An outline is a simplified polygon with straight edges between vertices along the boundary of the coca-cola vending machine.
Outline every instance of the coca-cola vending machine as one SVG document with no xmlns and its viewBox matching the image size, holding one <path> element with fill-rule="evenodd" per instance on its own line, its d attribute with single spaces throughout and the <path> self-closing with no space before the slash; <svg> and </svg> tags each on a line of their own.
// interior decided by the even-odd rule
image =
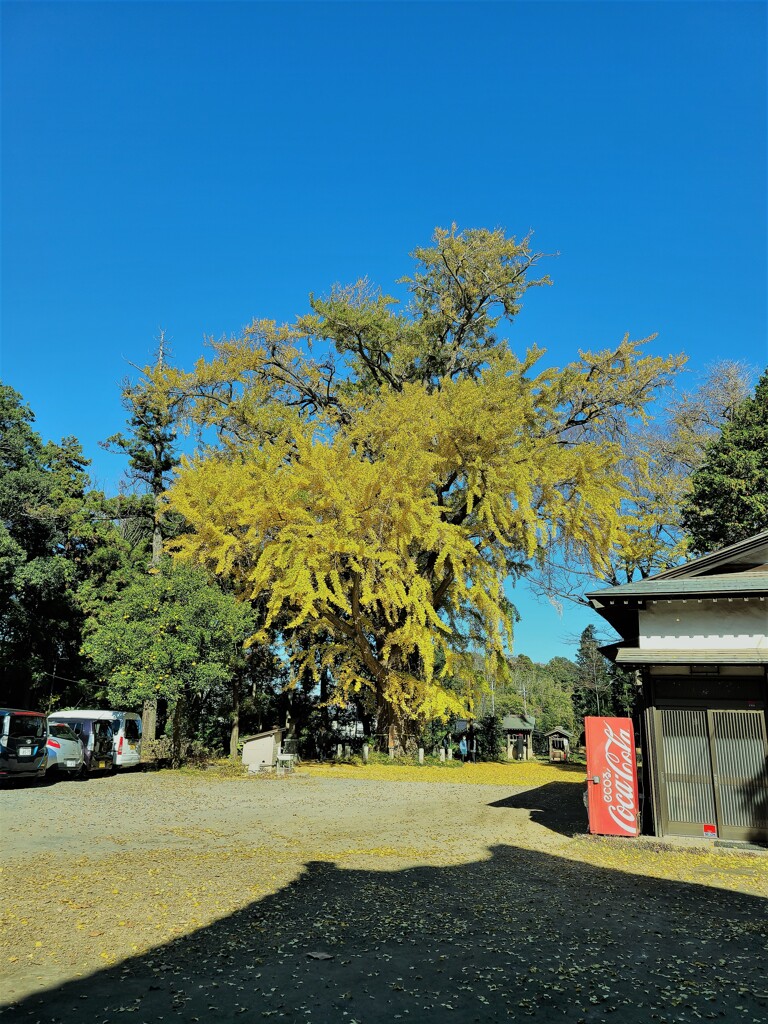
<svg viewBox="0 0 768 1024">
<path fill-rule="evenodd" d="M 636 837 L 639 833 L 639 807 L 636 757 L 633 726 L 630 718 L 586 717 L 585 723 L 587 766 L 587 799 L 590 833 Z"/>
</svg>

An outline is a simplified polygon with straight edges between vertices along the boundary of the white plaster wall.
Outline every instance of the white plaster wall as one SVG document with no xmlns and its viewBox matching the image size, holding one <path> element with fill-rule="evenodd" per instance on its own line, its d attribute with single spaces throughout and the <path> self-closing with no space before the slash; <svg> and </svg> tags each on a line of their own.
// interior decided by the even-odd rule
<svg viewBox="0 0 768 1024">
<path fill-rule="evenodd" d="M 649 601 L 646 608 L 639 613 L 639 648 L 649 650 L 706 650 L 723 649 L 730 650 L 761 649 L 768 653 L 768 602 L 755 599 L 735 599 L 731 601 L 720 598 L 716 602 L 711 599 L 678 601 Z"/>
</svg>

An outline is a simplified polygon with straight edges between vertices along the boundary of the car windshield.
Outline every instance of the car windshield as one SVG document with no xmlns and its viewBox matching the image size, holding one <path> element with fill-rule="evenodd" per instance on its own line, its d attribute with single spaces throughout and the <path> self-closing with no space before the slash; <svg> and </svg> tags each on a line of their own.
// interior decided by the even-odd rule
<svg viewBox="0 0 768 1024">
<path fill-rule="evenodd" d="M 77 737 L 76 735 L 69 726 L 63 723 L 51 723 L 49 726 L 49 734 L 54 738 L 73 741 L 77 741 Z"/>
<path fill-rule="evenodd" d="M 8 731 L 8 735 L 12 737 L 41 737 L 45 735 L 46 731 L 46 720 L 42 715 L 32 714 L 11 714 Z"/>
</svg>

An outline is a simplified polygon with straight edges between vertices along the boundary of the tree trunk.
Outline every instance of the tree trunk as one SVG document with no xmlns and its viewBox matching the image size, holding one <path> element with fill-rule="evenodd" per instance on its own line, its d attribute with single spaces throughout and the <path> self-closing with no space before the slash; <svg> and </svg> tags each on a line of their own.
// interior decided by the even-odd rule
<svg viewBox="0 0 768 1024">
<path fill-rule="evenodd" d="M 152 545 L 152 555 L 151 562 L 153 566 L 159 565 L 161 559 L 163 548 L 163 537 L 159 522 L 155 521 L 153 528 Z"/>
<path fill-rule="evenodd" d="M 328 668 L 324 666 L 321 670 L 320 677 L 320 690 L 321 720 L 322 726 L 326 731 L 330 729 L 330 720 L 328 704 L 327 704 L 330 693 L 330 674 Z"/>
<path fill-rule="evenodd" d="M 376 746 L 382 753 L 387 753 L 391 746 L 404 753 L 415 753 L 418 747 L 418 739 L 420 732 L 420 723 L 406 718 L 384 699 L 382 694 L 378 691 L 377 696 L 378 708 L 376 724 L 377 741 Z"/>
<path fill-rule="evenodd" d="M 230 746 L 229 755 L 232 760 L 237 760 L 240 725 L 240 684 L 239 677 L 235 674 L 232 684 L 232 695 L 233 705 L 230 736 Z"/>
<path fill-rule="evenodd" d="M 163 492 L 163 484 L 161 474 L 153 483 L 154 506 L 153 513 L 153 524 L 151 565 L 155 568 L 159 566 L 162 557 L 163 549 L 163 537 L 161 519 L 162 514 L 160 503 L 160 497 Z"/>
<path fill-rule="evenodd" d="M 370 739 L 373 735 L 375 730 L 375 716 L 367 710 L 364 701 L 359 694 L 352 695 L 352 700 L 355 706 L 358 719 L 363 724 L 363 733 L 365 737 Z"/>
<path fill-rule="evenodd" d="M 182 714 L 184 697 L 180 695 L 173 709 L 172 728 L 172 763 L 175 768 L 180 765 L 182 757 Z"/>
<path fill-rule="evenodd" d="M 144 701 L 142 712 L 142 737 L 144 742 L 152 743 L 156 740 L 157 722 L 157 701 L 154 699 Z"/>
<path fill-rule="evenodd" d="M 397 751 L 415 755 L 419 745 L 419 739 L 424 723 L 404 716 L 401 711 L 393 706 L 385 695 L 385 678 L 379 678 L 376 685 L 377 731 L 378 747 L 385 753 L 392 747 Z M 403 670 L 416 674 L 421 668 L 421 664 L 410 662 L 398 647 L 392 647 L 385 672 Z"/>
</svg>

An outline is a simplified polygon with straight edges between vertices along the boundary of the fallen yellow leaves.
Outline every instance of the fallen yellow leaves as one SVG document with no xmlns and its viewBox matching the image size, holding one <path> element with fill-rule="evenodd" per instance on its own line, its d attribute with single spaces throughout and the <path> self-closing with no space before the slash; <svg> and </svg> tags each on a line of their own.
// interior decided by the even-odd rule
<svg viewBox="0 0 768 1024">
<path fill-rule="evenodd" d="M 500 936 L 522 904 L 543 913 L 558 893 L 564 922 L 578 904 L 642 892 L 646 901 L 661 889 L 673 893 L 687 884 L 676 911 L 694 912 L 696 901 L 768 896 L 767 858 L 731 851 L 671 849 L 641 841 L 588 837 L 581 799 L 582 767 L 535 762 L 438 767 L 395 764 L 305 765 L 295 775 L 268 786 L 233 780 L 228 790 L 203 774 L 156 773 L 130 783 L 141 788 L 136 813 L 159 803 L 163 812 L 150 829 L 138 816 L 120 849 L 83 845 L 7 858 L 0 884 L 0 960 L 17 991 L 34 991 L 40 969 L 50 978 L 71 978 L 143 954 L 202 929 L 202 939 L 233 920 L 246 949 L 267 938 L 283 920 L 285 900 L 292 892 L 298 914 L 317 877 L 353 880 L 351 894 L 318 918 L 309 935 L 296 937 L 286 916 L 285 949 L 300 949 L 303 940 L 341 941 L 342 929 L 362 926 L 408 943 L 411 925 L 421 915 L 444 944 L 459 938 L 469 917 L 458 918 L 444 887 L 454 885 L 454 900 L 466 881 L 467 913 L 488 912 L 488 944 L 525 959 L 529 937 L 515 929 L 512 947 Z M 423 898 L 404 917 L 399 909 L 412 887 L 424 889 Z M 54 915 L 57 931 L 40 933 L 40 924 Z M 589 933 L 597 943 L 602 925 L 592 921 Z M 503 912 L 512 915 L 505 926 L 492 915 Z M 641 908 L 642 900 L 633 898 L 629 917 Z"/>
<path fill-rule="evenodd" d="M 768 897 L 768 866 L 765 856 L 724 850 L 689 848 L 670 849 L 663 846 L 655 848 L 644 840 L 606 839 L 591 837 L 578 840 L 568 855 L 570 859 L 631 874 L 709 886 Z"/>
<path fill-rule="evenodd" d="M 462 765 L 452 764 L 445 766 L 403 764 L 393 760 L 391 764 L 373 763 L 366 765 L 353 765 L 333 762 L 302 764 L 300 774 L 318 778 L 338 778 L 394 782 L 418 782 L 471 785 L 496 785 L 511 787 L 526 787 L 541 786 L 551 782 L 584 784 L 586 777 L 585 767 L 579 765 L 549 764 L 536 761 L 499 763 L 485 762 L 475 764 L 469 763 Z"/>
</svg>

